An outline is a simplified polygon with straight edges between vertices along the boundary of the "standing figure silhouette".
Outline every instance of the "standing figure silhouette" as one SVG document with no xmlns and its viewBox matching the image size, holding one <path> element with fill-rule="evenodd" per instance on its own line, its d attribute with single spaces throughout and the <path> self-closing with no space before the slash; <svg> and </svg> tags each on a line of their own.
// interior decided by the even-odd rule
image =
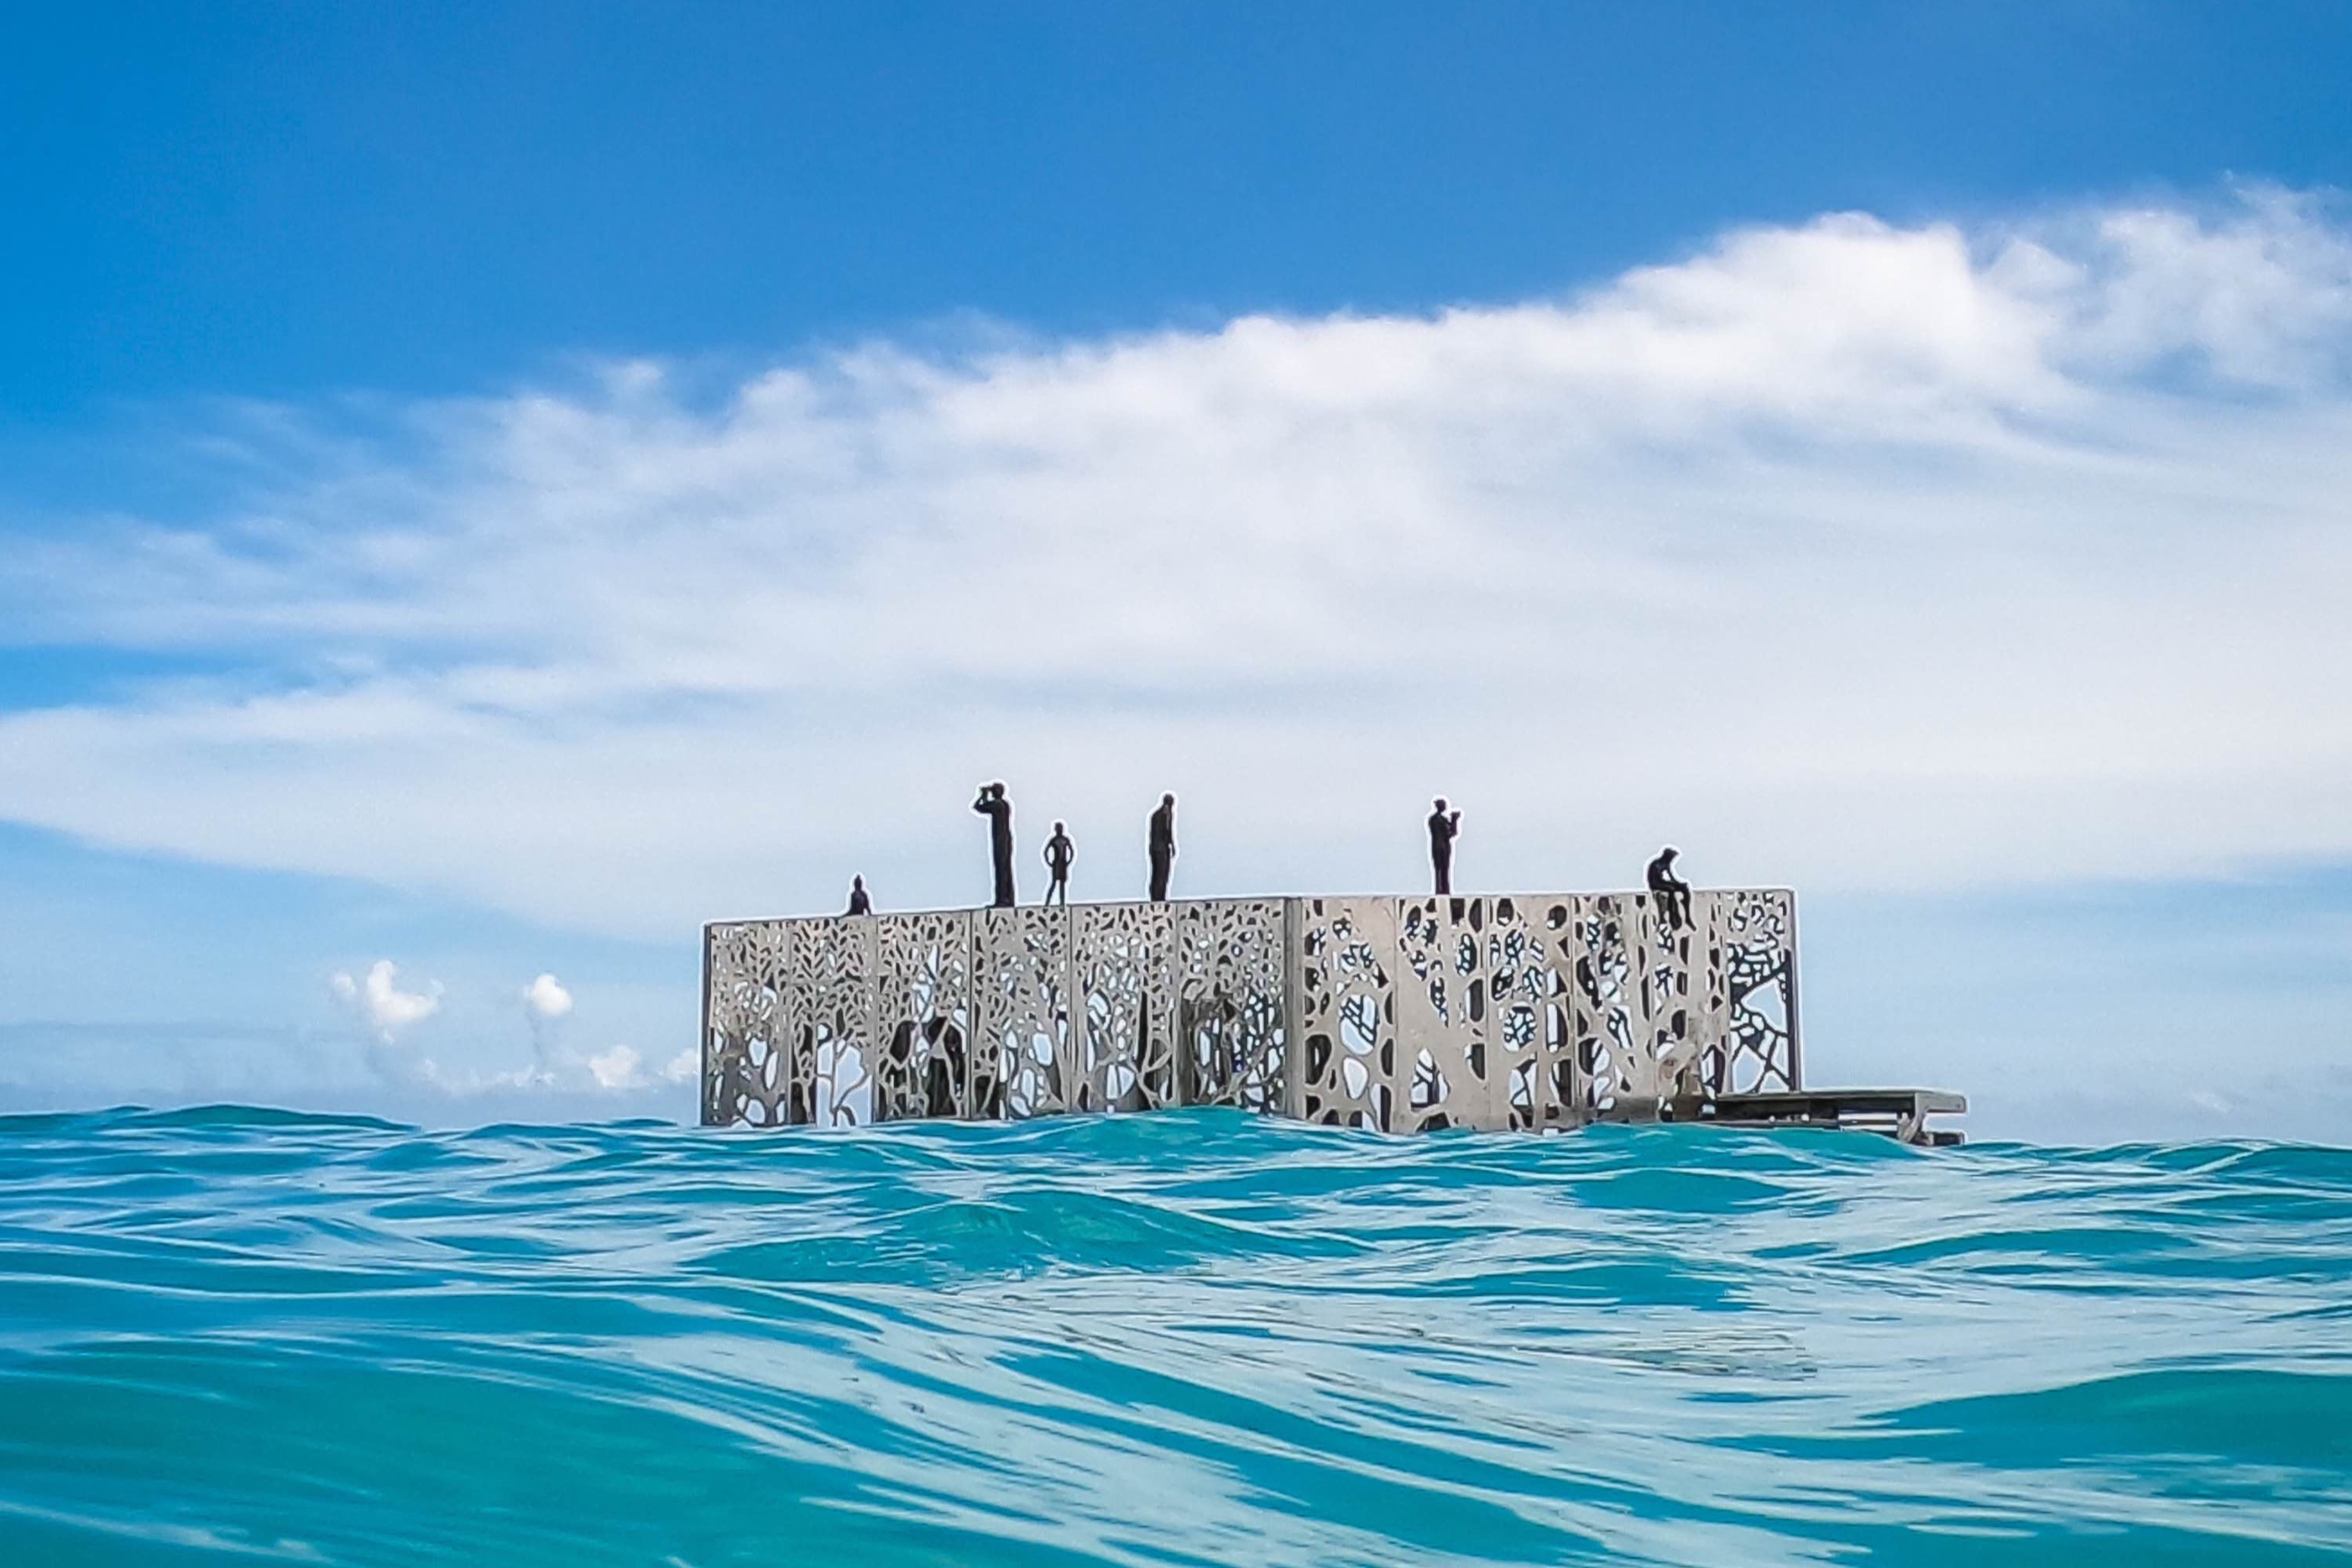
<svg viewBox="0 0 2352 1568">
<path fill-rule="evenodd" d="M 1012 811 L 1004 782 L 997 781 L 983 785 L 972 809 L 990 818 L 994 907 L 1010 908 L 1016 904 Z"/>
<path fill-rule="evenodd" d="M 846 913 L 851 916 L 870 915 L 873 911 L 869 896 L 861 875 L 855 875 L 853 881 Z"/>
<path fill-rule="evenodd" d="M 1058 902 L 1066 907 L 1068 873 L 1075 857 L 1074 845 L 1062 821 L 1057 820 L 1043 852 L 1050 874 L 1050 887 L 1045 898 L 1047 905 Z"/>
<path fill-rule="evenodd" d="M 1148 849 L 1150 873 L 1150 900 L 1163 903 L 1168 899 L 1170 879 L 1176 849 L 1174 816 L 1176 799 L 1172 793 L 1167 793 L 1150 817 Z"/>
<path fill-rule="evenodd" d="M 1461 812 L 1456 809 L 1449 812 L 1446 800 L 1441 797 L 1433 801 L 1434 809 L 1428 821 L 1431 838 L 1431 850 L 1435 893 L 1442 896 L 1450 894 L 1451 870 L 1454 840 L 1460 831 Z"/>
<path fill-rule="evenodd" d="M 1691 886 L 1674 873 L 1674 862 L 1679 850 L 1669 845 L 1646 867 L 1646 885 L 1656 897 L 1657 907 L 1669 930 L 1692 924 Z"/>
</svg>

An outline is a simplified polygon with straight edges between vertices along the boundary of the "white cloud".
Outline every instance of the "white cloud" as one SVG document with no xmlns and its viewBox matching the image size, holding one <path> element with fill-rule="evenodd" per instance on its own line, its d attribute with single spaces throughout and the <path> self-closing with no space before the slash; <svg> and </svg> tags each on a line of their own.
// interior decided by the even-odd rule
<svg viewBox="0 0 2352 1568">
<path fill-rule="evenodd" d="M 656 1072 L 642 1065 L 637 1052 L 625 1046 L 617 1046 L 604 1057 L 591 1059 L 590 1065 L 600 1083 L 609 1087 L 644 1087 L 683 1085 L 695 1083 L 700 1071 L 699 1052 L 692 1047 L 681 1051 Z"/>
<path fill-rule="evenodd" d="M 355 980 L 350 973 L 340 971 L 331 977 L 330 987 L 339 999 L 357 1008 L 382 1039 L 388 1043 L 401 1031 L 434 1014 L 440 1007 L 443 990 L 438 981 L 430 981 L 425 992 L 406 992 L 398 988 L 396 965 L 389 959 L 380 959 L 371 966 L 362 980 Z"/>
<path fill-rule="evenodd" d="M 522 996 L 527 1011 L 535 1020 L 553 1020 L 565 1016 L 573 1010 L 574 1001 L 571 994 L 552 973 L 540 973 L 523 990 Z"/>
<path fill-rule="evenodd" d="M 616 1045 L 604 1051 L 587 1059 L 587 1065 L 598 1087 L 611 1090 L 628 1089 L 646 1086 L 650 1080 L 642 1073 L 640 1054 L 627 1045 Z"/>
<path fill-rule="evenodd" d="M 1416 808 L 1440 790 L 1468 808 L 1463 875 L 1479 884 L 1617 885 L 1670 837 L 1704 880 L 1912 887 L 2096 874 L 2174 874 L 2352 851 L 2352 237 L 2321 200 L 2257 190 L 2216 208 L 2110 206 L 2012 224 L 1894 226 L 1856 214 L 1748 232 L 1575 296 L 1408 317 L 1241 318 L 1218 328 L 1056 343 L 995 339 L 950 356 L 876 343 L 712 388 L 655 365 L 617 366 L 599 386 L 412 405 L 363 432 L 267 410 L 235 433 L 274 478 L 200 527 L 106 526 L 0 564 L 0 623 L 53 641 L 201 650 L 237 676 L 0 719 L 0 814 L 119 845 L 430 888 L 584 927 L 671 936 L 716 915 L 831 907 L 854 870 L 890 905 L 969 900 L 980 891 L 971 783 L 1008 777 L 1027 840 L 1060 815 L 1080 841 L 1079 895 L 1132 889 L 1143 814 L 1163 787 L 1183 795 L 1188 891 L 1417 883 Z"/>
</svg>

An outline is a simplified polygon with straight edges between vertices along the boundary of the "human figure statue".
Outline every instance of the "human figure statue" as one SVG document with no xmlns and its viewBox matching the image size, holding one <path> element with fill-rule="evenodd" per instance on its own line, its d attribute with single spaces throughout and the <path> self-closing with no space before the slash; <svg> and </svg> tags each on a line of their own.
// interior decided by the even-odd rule
<svg viewBox="0 0 2352 1568">
<path fill-rule="evenodd" d="M 1457 810 L 1449 811 L 1446 800 L 1441 797 L 1433 801 L 1434 809 L 1428 821 L 1435 893 L 1442 896 L 1450 894 L 1451 869 L 1454 840 L 1460 831 L 1461 812 Z"/>
<path fill-rule="evenodd" d="M 1670 930 L 1691 924 L 1693 920 L 1691 902 L 1692 889 L 1688 884 L 1674 873 L 1674 862 L 1679 850 L 1669 845 L 1648 865 L 1646 871 L 1647 886 L 1656 897 L 1657 907 Z"/>
<path fill-rule="evenodd" d="M 994 908 L 1011 908 L 1016 904 L 1012 810 L 1003 781 L 995 781 L 982 786 L 972 810 L 990 817 Z"/>
<path fill-rule="evenodd" d="M 1176 796 L 1167 792 L 1158 806 L 1150 815 L 1148 848 L 1150 873 L 1150 899 L 1154 902 L 1167 902 L 1173 861 L 1176 855 L 1175 819 Z"/>
<path fill-rule="evenodd" d="M 1058 902 L 1066 907 L 1068 873 L 1075 856 L 1074 845 L 1062 820 L 1053 824 L 1053 832 L 1044 849 L 1044 858 L 1050 873 L 1050 886 L 1044 901 L 1048 904 Z"/>
<path fill-rule="evenodd" d="M 851 916 L 871 915 L 873 911 L 869 896 L 861 875 L 855 875 L 853 880 L 846 913 Z"/>
</svg>

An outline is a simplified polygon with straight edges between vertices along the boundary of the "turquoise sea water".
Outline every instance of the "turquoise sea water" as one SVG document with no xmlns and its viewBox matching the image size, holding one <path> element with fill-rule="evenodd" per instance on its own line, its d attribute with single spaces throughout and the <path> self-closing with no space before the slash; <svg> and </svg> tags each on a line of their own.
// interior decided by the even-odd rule
<svg viewBox="0 0 2352 1568">
<path fill-rule="evenodd" d="M 1623 1563 L 2282 1564 L 2352 1562 L 2352 1152 L 2264 1145 L 1912 1152 L 1867 1136 L 1665 1129 L 1387 1140 L 1208 1112 L 828 1134 L 716 1134 L 654 1124 L 434 1133 L 368 1122 L 216 1111 L 0 1119 L 0 1563 L 314 1562 L 554 1564 Z"/>
</svg>

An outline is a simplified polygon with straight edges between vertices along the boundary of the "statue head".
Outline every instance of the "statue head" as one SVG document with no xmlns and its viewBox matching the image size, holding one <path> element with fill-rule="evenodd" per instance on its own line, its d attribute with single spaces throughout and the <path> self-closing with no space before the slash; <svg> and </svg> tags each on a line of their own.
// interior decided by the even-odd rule
<svg viewBox="0 0 2352 1568">
<path fill-rule="evenodd" d="M 1433 804 L 1435 809 L 1440 812 L 1443 812 L 1448 809 L 1447 802 L 1443 797 L 1434 798 Z"/>
<path fill-rule="evenodd" d="M 1172 792 L 1163 793 L 1162 805 L 1172 807 L 1176 802 L 1176 798 Z"/>
<path fill-rule="evenodd" d="M 1064 822 L 1057 819 L 1053 825 L 1053 829 L 1056 835 L 1063 833 L 1065 829 Z"/>
</svg>

